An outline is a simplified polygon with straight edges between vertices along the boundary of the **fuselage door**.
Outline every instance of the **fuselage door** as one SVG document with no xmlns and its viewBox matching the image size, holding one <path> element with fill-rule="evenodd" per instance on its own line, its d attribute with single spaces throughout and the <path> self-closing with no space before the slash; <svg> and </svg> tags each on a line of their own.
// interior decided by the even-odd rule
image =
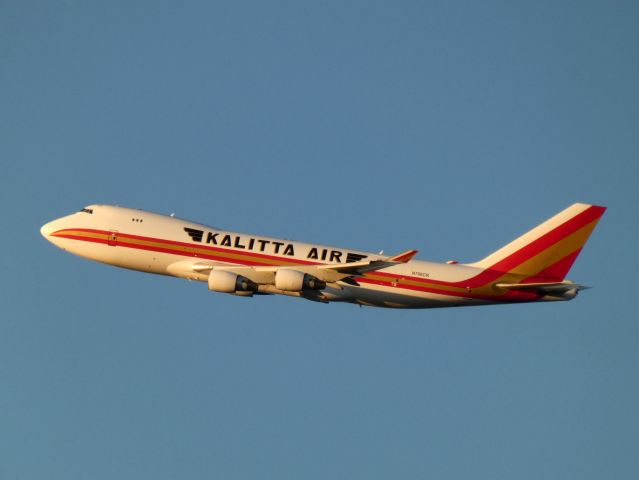
<svg viewBox="0 0 639 480">
<path fill-rule="evenodd" d="M 114 246 L 114 248 L 117 244 L 118 231 L 114 230 L 109 230 L 108 235 L 107 244 L 110 246 Z"/>
</svg>

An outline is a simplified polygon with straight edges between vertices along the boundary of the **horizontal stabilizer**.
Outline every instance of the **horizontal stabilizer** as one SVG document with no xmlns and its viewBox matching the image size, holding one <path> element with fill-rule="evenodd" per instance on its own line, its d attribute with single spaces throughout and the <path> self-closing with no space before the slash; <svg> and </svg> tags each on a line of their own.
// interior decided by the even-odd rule
<svg viewBox="0 0 639 480">
<path fill-rule="evenodd" d="M 567 282 L 541 283 L 515 284 L 510 284 L 500 283 L 496 284 L 496 287 L 509 290 L 531 291 L 542 294 L 560 294 L 572 291 L 577 291 L 586 289 L 591 287 L 585 286 L 565 281 Z"/>
</svg>

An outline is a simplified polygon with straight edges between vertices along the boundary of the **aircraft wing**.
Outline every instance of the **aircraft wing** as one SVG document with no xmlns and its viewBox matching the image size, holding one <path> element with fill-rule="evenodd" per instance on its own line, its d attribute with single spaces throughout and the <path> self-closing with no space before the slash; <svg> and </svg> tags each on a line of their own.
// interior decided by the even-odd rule
<svg viewBox="0 0 639 480">
<path fill-rule="evenodd" d="M 182 277 L 191 278 L 189 272 L 196 275 L 206 275 L 213 270 L 227 271 L 242 275 L 257 283 L 272 283 L 276 270 L 285 269 L 298 270 L 316 277 L 329 283 L 341 281 L 352 284 L 356 284 L 352 277 L 360 276 L 367 272 L 379 270 L 396 265 L 408 262 L 417 254 L 417 250 L 408 250 L 397 255 L 374 260 L 366 260 L 341 264 L 306 265 L 307 264 L 278 266 L 254 266 L 220 265 L 213 262 L 203 261 L 191 261 L 179 262 L 168 267 L 172 274 L 180 272 Z"/>
</svg>

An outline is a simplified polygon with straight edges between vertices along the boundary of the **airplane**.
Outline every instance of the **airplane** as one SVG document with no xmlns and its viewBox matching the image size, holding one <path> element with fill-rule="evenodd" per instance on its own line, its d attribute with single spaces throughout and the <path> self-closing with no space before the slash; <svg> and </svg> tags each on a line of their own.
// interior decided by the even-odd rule
<svg viewBox="0 0 639 480">
<path fill-rule="evenodd" d="M 414 259 L 418 250 L 409 250 L 393 256 L 228 231 L 175 217 L 141 210 L 107 205 L 90 205 L 73 214 L 54 220 L 42 226 L 41 233 L 47 240 L 63 250 L 88 259 L 123 268 L 205 282 L 211 291 L 246 297 L 257 295 L 280 294 L 324 303 L 341 301 L 367 306 L 398 308 L 424 308 L 570 300 L 586 287 L 564 279 L 606 209 L 601 206 L 576 203 L 479 261 L 464 264 L 453 261 L 442 263 Z"/>
</svg>

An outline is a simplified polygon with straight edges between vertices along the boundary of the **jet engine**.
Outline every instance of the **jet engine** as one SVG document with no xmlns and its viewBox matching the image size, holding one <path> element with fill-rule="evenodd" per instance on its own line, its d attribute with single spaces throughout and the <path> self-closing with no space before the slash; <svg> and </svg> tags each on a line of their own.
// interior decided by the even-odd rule
<svg viewBox="0 0 639 480">
<path fill-rule="evenodd" d="M 258 289 L 258 285 L 246 277 L 230 272 L 224 271 L 212 270 L 209 275 L 208 280 L 208 288 L 213 291 L 225 293 L 248 292 L 256 292 Z"/>
<path fill-rule="evenodd" d="M 285 291 L 295 291 L 297 292 L 305 290 L 321 290 L 327 287 L 325 282 L 313 276 L 300 271 L 289 269 L 278 269 L 275 275 L 275 287 L 280 290 Z"/>
</svg>

